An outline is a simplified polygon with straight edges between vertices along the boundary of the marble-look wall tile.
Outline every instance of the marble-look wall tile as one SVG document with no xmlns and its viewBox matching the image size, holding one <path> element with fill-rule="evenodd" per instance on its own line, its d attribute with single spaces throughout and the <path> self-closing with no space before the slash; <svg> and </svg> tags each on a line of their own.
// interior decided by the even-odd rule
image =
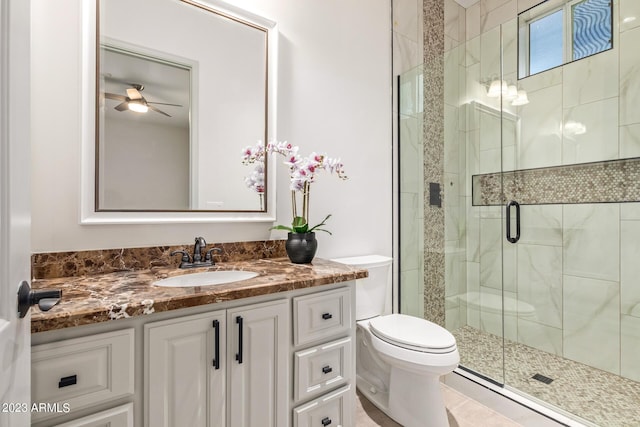
<svg viewBox="0 0 640 427">
<path fill-rule="evenodd" d="M 522 232 L 519 244 L 524 245 L 528 244 L 533 245 L 562 246 L 562 205 L 528 205 L 526 206 L 521 206 L 521 226 Z"/>
<path fill-rule="evenodd" d="M 445 253 L 445 279 L 446 287 L 445 296 L 448 297 L 462 294 L 466 292 L 466 264 L 464 251 L 455 244 L 453 241 L 451 247 L 448 247 Z"/>
<path fill-rule="evenodd" d="M 521 136 L 516 165 L 516 169 L 525 169 L 554 166 L 561 164 L 562 156 L 562 140 L 560 131 L 562 124 L 562 85 L 556 85 L 528 93 L 530 103 L 520 108 L 521 128 Z"/>
<path fill-rule="evenodd" d="M 444 54 L 444 72 L 447 77 L 444 81 L 444 101 L 447 105 L 458 107 L 460 104 L 460 95 L 459 91 L 460 87 L 458 76 L 459 76 L 458 69 L 465 66 L 463 65 L 465 52 L 464 46 L 459 46 L 449 51 Z"/>
<path fill-rule="evenodd" d="M 400 260 L 400 271 L 411 270 L 419 268 L 422 262 L 423 251 L 422 234 L 422 219 L 418 217 L 418 211 L 421 210 L 421 206 L 418 202 L 418 193 L 399 193 L 400 201 L 402 208 L 400 212 L 401 217 L 400 240 L 400 248 L 402 256 Z"/>
<path fill-rule="evenodd" d="M 640 365 L 638 362 L 638 356 L 640 353 L 640 318 L 621 315 L 621 376 L 640 382 Z"/>
<path fill-rule="evenodd" d="M 491 30 L 483 32 L 480 37 L 480 79 L 484 82 L 499 78 L 501 70 L 501 62 L 500 64 L 501 55 L 500 28 L 495 28 Z"/>
<path fill-rule="evenodd" d="M 420 37 L 418 30 L 418 14 L 416 13 L 418 10 L 418 0 L 393 0 L 392 4 L 393 10 L 393 31 L 404 36 L 408 39 L 417 42 Z"/>
<path fill-rule="evenodd" d="M 640 221 L 636 220 L 632 221 L 623 220 L 620 225 L 621 243 L 620 241 L 621 252 L 620 257 L 621 277 L 620 281 L 621 289 L 621 310 L 622 314 L 633 316 L 640 318 L 640 263 L 637 261 L 640 260 Z"/>
<path fill-rule="evenodd" d="M 465 197 L 466 215 L 465 220 L 466 224 L 466 231 L 465 235 L 466 241 L 466 257 L 467 261 L 479 262 L 480 244 L 480 208 L 472 206 L 470 197 Z"/>
<path fill-rule="evenodd" d="M 513 77 L 505 78 L 510 84 L 517 84 L 516 74 L 517 72 L 518 60 L 517 56 L 518 52 L 518 41 L 517 18 L 513 17 L 504 23 L 501 28 L 502 32 L 502 72 L 505 77 L 513 73 Z"/>
<path fill-rule="evenodd" d="M 562 84 L 563 80 L 563 67 L 558 67 L 553 69 L 521 79 L 518 84 L 523 89 L 530 93 L 549 87 Z"/>
<path fill-rule="evenodd" d="M 466 36 L 467 40 L 472 39 L 480 35 L 481 31 L 481 21 L 480 2 L 478 2 L 466 9 Z"/>
<path fill-rule="evenodd" d="M 562 329 L 547 326 L 534 321 L 518 318 L 518 342 L 525 345 L 558 355 L 562 355 Z"/>
<path fill-rule="evenodd" d="M 565 275 L 563 279 L 563 304 L 564 320 L 563 343 L 564 357 L 616 374 L 620 374 L 620 337 L 619 286 L 617 282 L 612 282 Z"/>
<path fill-rule="evenodd" d="M 621 203 L 620 208 L 621 220 L 640 220 L 640 203 Z"/>
<path fill-rule="evenodd" d="M 424 287 L 422 283 L 422 273 L 421 269 L 414 269 L 412 270 L 405 270 L 400 272 L 401 289 L 404 295 L 401 299 L 401 312 L 405 314 L 421 317 L 424 315 L 424 304 L 422 304 L 422 299 L 417 297 L 424 294 Z"/>
<path fill-rule="evenodd" d="M 417 47 L 417 42 L 406 37 L 398 33 L 393 33 L 392 37 L 393 39 L 393 47 L 394 57 L 392 66 L 393 70 L 392 69 L 393 76 L 397 76 L 414 68 L 421 63 Z"/>
<path fill-rule="evenodd" d="M 517 293 L 519 301 L 529 304 L 535 309 L 535 315 L 538 322 L 545 325 L 557 328 L 562 328 L 562 247 L 550 246 L 518 244 L 517 257 Z"/>
<path fill-rule="evenodd" d="M 417 192 L 420 179 L 420 174 L 422 166 L 421 159 L 422 144 L 420 143 L 422 129 L 417 127 L 422 124 L 418 119 L 412 118 L 401 117 L 400 124 L 400 135 L 402 146 L 400 153 L 400 174 L 400 192 Z"/>
<path fill-rule="evenodd" d="M 517 15 L 517 0 L 509 0 L 502 2 L 502 0 L 498 0 L 494 3 L 503 3 L 498 7 L 490 10 L 487 8 L 481 10 L 480 25 L 481 32 L 487 31 L 504 23 L 513 18 Z"/>
<path fill-rule="evenodd" d="M 620 237 L 619 204 L 592 204 L 590 205 L 563 205 L 563 271 L 565 275 L 584 277 L 619 282 L 620 269 Z"/>
<path fill-rule="evenodd" d="M 620 125 L 626 125 L 640 123 L 640 110 L 637 106 L 640 95 L 640 49 L 637 48 L 640 43 L 640 28 L 636 28 L 625 32 L 620 35 Z"/>
<path fill-rule="evenodd" d="M 640 124 L 634 124 L 632 125 L 620 126 L 619 131 L 619 157 L 623 159 L 625 158 L 640 157 Z"/>
<path fill-rule="evenodd" d="M 465 64 L 467 67 L 476 64 L 480 63 L 480 36 L 474 38 L 467 41 L 465 45 L 466 59 Z"/>
<path fill-rule="evenodd" d="M 618 159 L 618 146 L 616 142 L 618 135 L 618 97 L 579 105 L 564 109 L 562 148 L 562 164 L 572 164 Z"/>
<path fill-rule="evenodd" d="M 450 38 L 454 43 L 452 47 L 457 47 L 464 40 L 464 36 L 466 23 L 465 10 L 457 3 L 453 0 L 444 0 L 444 33 L 446 37 Z"/>
<path fill-rule="evenodd" d="M 490 287 L 496 289 L 502 289 L 502 223 L 500 218 L 494 219 L 482 218 L 480 221 L 480 284 L 484 287 Z"/>
<path fill-rule="evenodd" d="M 619 87 L 618 82 L 618 49 L 614 49 L 600 53 L 584 59 L 567 64 L 562 67 L 563 77 L 563 90 L 562 95 L 564 108 L 610 98 L 618 96 Z"/>
<path fill-rule="evenodd" d="M 640 26 L 640 2 L 637 0 L 620 0 L 620 12 L 619 14 L 620 20 L 619 24 L 620 28 L 620 33 Z"/>
<path fill-rule="evenodd" d="M 518 0 L 518 8 L 516 12 L 521 13 L 537 5 L 543 1 L 540 0 Z"/>
</svg>

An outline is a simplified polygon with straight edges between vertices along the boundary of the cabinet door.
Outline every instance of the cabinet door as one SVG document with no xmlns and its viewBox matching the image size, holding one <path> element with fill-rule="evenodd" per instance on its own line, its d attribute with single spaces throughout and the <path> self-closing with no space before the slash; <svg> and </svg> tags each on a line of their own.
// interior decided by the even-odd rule
<svg viewBox="0 0 640 427">
<path fill-rule="evenodd" d="M 290 398 L 288 393 L 289 379 L 289 305 L 287 300 L 264 303 L 228 310 L 227 320 L 229 333 L 228 368 L 230 372 L 229 395 L 229 425 L 235 427 L 285 427 L 289 425 L 288 404 Z"/>
<path fill-rule="evenodd" d="M 150 427 L 225 427 L 226 410 L 225 405 L 225 368 L 226 341 L 225 310 L 153 323 L 145 325 L 145 426 Z"/>
</svg>

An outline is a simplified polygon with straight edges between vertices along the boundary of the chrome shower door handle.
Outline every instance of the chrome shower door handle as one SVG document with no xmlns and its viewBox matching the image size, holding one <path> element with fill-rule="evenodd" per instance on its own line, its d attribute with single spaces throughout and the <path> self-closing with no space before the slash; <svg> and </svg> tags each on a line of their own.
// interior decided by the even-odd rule
<svg viewBox="0 0 640 427">
<path fill-rule="evenodd" d="M 506 238 L 509 242 L 514 244 L 519 241 L 521 232 L 520 225 L 520 207 L 519 203 L 515 201 L 512 201 L 507 204 L 506 209 Z M 515 206 L 516 210 L 516 233 L 515 237 L 511 237 L 511 207 Z"/>
</svg>

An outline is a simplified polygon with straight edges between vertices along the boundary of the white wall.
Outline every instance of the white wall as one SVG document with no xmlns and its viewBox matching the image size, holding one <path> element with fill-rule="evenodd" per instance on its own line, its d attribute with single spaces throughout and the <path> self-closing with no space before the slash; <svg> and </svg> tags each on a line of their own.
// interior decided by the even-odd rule
<svg viewBox="0 0 640 427">
<path fill-rule="evenodd" d="M 391 159 L 391 7 L 389 1 L 348 0 L 307 1 L 303 0 L 237 0 L 234 4 L 277 22 L 279 27 L 278 138 L 300 145 L 303 155 L 313 151 L 325 151 L 331 156 L 340 156 L 345 164 L 350 180 L 343 182 L 331 176 L 320 176 L 312 187 L 311 202 L 311 221 L 318 221 L 328 213 L 334 214 L 327 226 L 335 235 L 320 235 L 318 256 L 327 257 L 372 253 L 390 254 L 392 245 Z M 96 225 L 79 225 L 80 165 L 80 41 L 81 23 L 78 0 L 33 0 L 32 95 L 32 171 L 32 247 L 34 252 L 42 252 L 189 243 L 195 235 L 202 235 L 209 241 L 225 242 L 287 237 L 284 233 L 268 231 L 271 224 Z M 287 224 L 291 221 L 286 167 L 279 168 L 277 222 Z"/>
</svg>

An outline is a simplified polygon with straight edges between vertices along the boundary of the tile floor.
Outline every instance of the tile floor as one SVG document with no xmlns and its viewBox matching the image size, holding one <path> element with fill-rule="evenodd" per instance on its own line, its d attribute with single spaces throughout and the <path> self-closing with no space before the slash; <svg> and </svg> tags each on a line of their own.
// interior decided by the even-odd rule
<svg viewBox="0 0 640 427">
<path fill-rule="evenodd" d="M 449 421 L 450 427 L 514 427 L 521 425 L 483 405 L 474 400 L 469 398 L 447 386 L 442 384 L 443 393 Z M 403 427 L 395 422 L 376 407 L 358 392 L 357 397 L 356 427 Z"/>
</svg>

